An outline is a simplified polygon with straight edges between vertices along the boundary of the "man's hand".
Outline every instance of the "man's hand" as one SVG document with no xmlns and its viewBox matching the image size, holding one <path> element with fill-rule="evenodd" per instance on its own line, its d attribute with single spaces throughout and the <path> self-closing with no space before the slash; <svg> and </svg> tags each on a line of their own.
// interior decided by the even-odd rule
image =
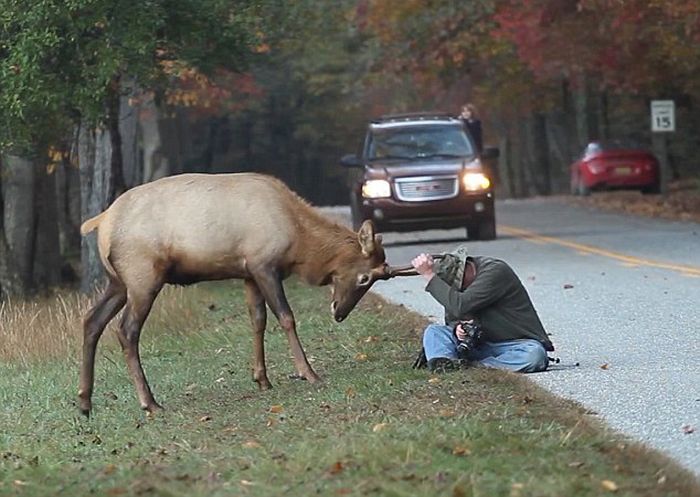
<svg viewBox="0 0 700 497">
<path fill-rule="evenodd" d="M 414 268 L 417 272 L 428 280 L 431 280 L 434 276 L 434 262 L 433 258 L 428 254 L 422 253 L 414 258 L 411 263 Z"/>
<path fill-rule="evenodd" d="M 458 340 L 460 341 L 464 341 L 467 337 L 467 335 L 463 329 L 461 323 L 458 323 L 455 329 L 455 333 Z"/>
</svg>

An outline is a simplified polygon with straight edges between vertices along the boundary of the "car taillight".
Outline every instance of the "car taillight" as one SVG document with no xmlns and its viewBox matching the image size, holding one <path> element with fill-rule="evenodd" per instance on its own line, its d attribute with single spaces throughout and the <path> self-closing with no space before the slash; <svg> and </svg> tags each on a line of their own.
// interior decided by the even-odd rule
<svg viewBox="0 0 700 497">
<path fill-rule="evenodd" d="M 592 174 L 599 174 L 603 172 L 604 172 L 605 168 L 601 165 L 596 163 L 590 163 L 589 165 L 589 169 Z"/>
</svg>

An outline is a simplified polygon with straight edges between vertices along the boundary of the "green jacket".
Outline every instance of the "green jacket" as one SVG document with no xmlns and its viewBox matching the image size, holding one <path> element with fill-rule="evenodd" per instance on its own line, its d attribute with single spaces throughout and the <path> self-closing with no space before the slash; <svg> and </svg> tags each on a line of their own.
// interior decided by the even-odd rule
<svg viewBox="0 0 700 497">
<path fill-rule="evenodd" d="M 476 278 L 466 289 L 459 291 L 439 277 L 435 276 L 427 284 L 426 289 L 445 309 L 445 321 L 447 325 L 454 326 L 460 320 L 475 316 L 480 322 L 486 341 L 495 342 L 528 338 L 540 341 L 547 351 L 555 350 L 522 283 L 509 265 L 502 260 L 478 256 L 469 258 L 476 264 Z"/>
</svg>

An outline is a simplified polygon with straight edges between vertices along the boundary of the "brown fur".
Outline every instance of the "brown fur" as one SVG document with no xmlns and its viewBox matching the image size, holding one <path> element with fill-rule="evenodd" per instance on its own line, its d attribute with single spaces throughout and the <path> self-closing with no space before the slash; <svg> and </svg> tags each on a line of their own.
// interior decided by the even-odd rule
<svg viewBox="0 0 700 497">
<path fill-rule="evenodd" d="M 261 388 L 270 388 L 265 366 L 263 342 L 267 303 L 285 330 L 298 374 L 311 382 L 320 380 L 309 364 L 296 334 L 295 322 L 281 283 L 289 274 L 296 274 L 311 285 L 333 285 L 332 312 L 337 321 L 344 319 L 376 279 L 388 277 L 384 251 L 372 224 L 368 222 L 356 233 L 325 218 L 276 178 L 253 173 L 215 175 L 189 174 L 169 177 L 128 190 L 102 213 L 84 222 L 80 230 L 84 236 L 97 228 L 99 254 L 110 281 L 105 294 L 86 317 L 79 398 L 82 411 L 89 414 L 94 380 L 94 356 L 97 342 L 108 321 L 125 305 L 119 335 L 129 369 L 143 408 L 152 411 L 159 407 L 152 395 L 141 366 L 138 350 L 140 330 L 160 289 L 165 283 L 186 284 L 207 280 L 238 278 L 246 281 L 246 297 L 254 333 L 254 378 Z"/>
</svg>

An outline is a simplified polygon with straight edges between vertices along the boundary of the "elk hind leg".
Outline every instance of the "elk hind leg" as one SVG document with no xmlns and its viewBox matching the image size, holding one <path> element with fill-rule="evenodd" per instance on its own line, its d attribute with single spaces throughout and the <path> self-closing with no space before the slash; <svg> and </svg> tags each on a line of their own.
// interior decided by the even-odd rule
<svg viewBox="0 0 700 497">
<path fill-rule="evenodd" d="M 157 285 L 149 291 L 134 291 L 128 289 L 126 308 L 122 318 L 118 337 L 123 350 L 130 375 L 135 386 L 141 407 L 151 413 L 163 408 L 155 401 L 142 367 L 139 350 L 139 340 L 142 327 L 160 290 L 163 285 Z"/>
<path fill-rule="evenodd" d="M 257 284 L 252 280 L 245 280 L 245 289 L 246 301 L 253 329 L 253 378 L 261 390 L 271 389 L 272 387 L 267 375 L 265 359 L 264 344 L 264 337 L 266 326 L 267 314 L 265 300 Z"/>
<path fill-rule="evenodd" d="M 106 326 L 122 308 L 126 301 L 126 289 L 121 283 L 111 279 L 109 284 L 97 302 L 87 314 L 83 324 L 84 338 L 83 336 L 82 359 L 78 397 L 80 411 L 88 417 L 92 406 L 91 401 L 94 383 L 94 367 L 96 348 L 99 340 Z"/>
</svg>

